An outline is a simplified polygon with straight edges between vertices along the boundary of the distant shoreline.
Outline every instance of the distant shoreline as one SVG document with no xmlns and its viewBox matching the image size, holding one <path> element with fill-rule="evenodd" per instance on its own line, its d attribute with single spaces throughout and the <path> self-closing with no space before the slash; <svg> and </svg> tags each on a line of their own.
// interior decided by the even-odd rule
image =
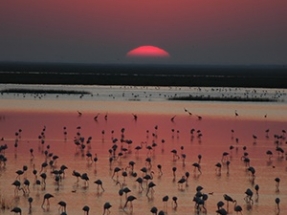
<svg viewBox="0 0 287 215">
<path fill-rule="evenodd" d="M 209 96 L 180 96 L 176 97 L 168 98 L 168 100 L 173 101 L 213 101 L 232 102 L 276 102 L 279 100 L 267 98 L 256 98 L 238 97 L 240 96 L 232 97 L 227 97 Z"/>
<path fill-rule="evenodd" d="M 157 65 L 106 65 L 84 64 L 37 63 L 14 63 L 4 62 L 0 64 L 0 84 L 49 84 L 72 85 L 119 85 L 142 86 L 172 86 L 203 87 L 235 87 L 258 88 L 287 88 L 287 66 L 203 66 Z"/>
<path fill-rule="evenodd" d="M 172 101 L 214 101 L 235 102 L 278 102 L 278 100 L 277 99 L 265 98 L 243 97 L 237 96 L 225 96 L 223 97 L 206 95 L 208 96 L 195 96 L 189 95 L 191 96 L 176 96 L 168 98 L 167 99 L 167 100 Z M 80 96 L 88 95 L 92 95 L 91 93 L 87 91 L 71 90 L 64 90 L 42 89 L 29 89 L 15 88 L 12 88 L 8 89 L 0 90 L 0 94 L 35 94 L 33 95 L 40 94 L 53 94 L 64 95 L 62 94 L 71 95 L 82 95 Z M 139 101 L 142 99 L 138 98 L 132 98 L 128 100 L 131 101 Z"/>
</svg>

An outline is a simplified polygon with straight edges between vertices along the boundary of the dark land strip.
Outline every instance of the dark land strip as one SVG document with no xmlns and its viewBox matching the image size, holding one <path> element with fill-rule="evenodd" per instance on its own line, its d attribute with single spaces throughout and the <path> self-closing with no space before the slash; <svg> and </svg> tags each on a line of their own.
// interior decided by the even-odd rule
<svg viewBox="0 0 287 215">
<path fill-rule="evenodd" d="M 9 83 L 14 84 L 50 84 L 73 85 L 120 85 L 143 86 L 179 86 L 202 87 L 225 87 L 270 88 L 287 88 L 287 66 L 196 66 L 162 65 L 120 65 L 73 64 L 51 63 L 0 63 L 0 83 L 5 84 Z"/>
</svg>

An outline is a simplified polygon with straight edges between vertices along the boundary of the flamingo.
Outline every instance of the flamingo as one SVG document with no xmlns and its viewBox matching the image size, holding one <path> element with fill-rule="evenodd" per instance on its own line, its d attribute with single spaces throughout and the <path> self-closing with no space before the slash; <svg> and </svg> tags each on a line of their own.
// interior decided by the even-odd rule
<svg viewBox="0 0 287 215">
<path fill-rule="evenodd" d="M 59 201 L 58 203 L 59 207 L 60 205 L 59 210 L 62 210 L 62 212 L 66 212 L 66 202 L 64 201 Z"/>
<path fill-rule="evenodd" d="M 245 192 L 246 196 L 244 199 L 247 203 L 251 202 L 253 205 L 252 195 L 253 197 L 253 191 L 252 190 L 248 188 Z"/>
<path fill-rule="evenodd" d="M 43 209 L 43 206 L 46 200 L 47 204 L 47 208 L 50 204 L 49 199 L 53 197 L 55 197 L 49 193 L 46 193 L 44 196 L 43 202 L 41 206 Z"/>
<path fill-rule="evenodd" d="M 127 198 L 127 193 L 131 192 L 131 191 L 128 187 L 124 187 L 122 190 L 124 194 L 125 192 L 126 200 Z"/>
<path fill-rule="evenodd" d="M 233 198 L 226 194 L 223 195 L 223 196 L 227 203 L 227 212 L 229 207 L 229 202 L 234 202 Z"/>
<path fill-rule="evenodd" d="M 17 177 L 15 178 L 20 180 L 20 176 L 24 174 L 24 171 L 22 170 L 18 170 L 16 171 Z"/>
<path fill-rule="evenodd" d="M 22 213 L 22 211 L 20 207 L 15 207 L 10 211 L 13 212 L 16 214 L 20 214 L 21 215 Z"/>
<path fill-rule="evenodd" d="M 175 196 L 173 196 L 172 199 L 173 200 L 172 205 L 174 205 L 173 208 L 176 209 L 178 205 L 177 203 L 177 199 L 179 199 Z"/>
<path fill-rule="evenodd" d="M 271 159 L 273 154 L 272 151 L 268 150 L 267 149 L 266 153 L 269 157 L 269 162 Z"/>
<path fill-rule="evenodd" d="M 32 206 L 33 198 L 31 197 L 28 198 L 29 208 L 29 212 L 30 214 L 32 210 Z"/>
<path fill-rule="evenodd" d="M 200 164 L 202 157 L 202 155 L 200 153 L 198 156 L 198 164 Z"/>
<path fill-rule="evenodd" d="M 27 179 L 25 179 L 24 182 L 24 189 L 25 191 L 24 192 L 29 194 L 30 192 L 29 185 L 30 187 L 30 181 Z"/>
<path fill-rule="evenodd" d="M 81 177 L 81 174 L 78 172 L 74 170 L 73 171 L 72 175 L 76 177 L 77 179 L 76 184 L 78 182 L 80 177 Z"/>
<path fill-rule="evenodd" d="M 143 179 L 140 177 L 139 176 L 136 180 L 137 183 L 138 181 L 139 185 L 139 191 L 140 193 L 143 189 L 142 182 L 143 184 Z"/>
<path fill-rule="evenodd" d="M 117 167 L 115 167 L 114 170 L 112 177 L 113 180 L 114 177 L 116 173 L 117 175 L 117 179 L 118 177 L 118 172 L 121 171 L 121 168 Z"/>
<path fill-rule="evenodd" d="M 103 192 L 104 191 L 105 191 L 103 187 L 103 184 L 101 180 L 99 179 L 97 180 L 93 183 L 97 184 L 97 188 L 98 190 L 100 186 Z"/>
<path fill-rule="evenodd" d="M 229 213 L 223 208 L 219 208 L 221 209 L 216 210 L 216 213 L 220 215 L 226 215 Z"/>
<path fill-rule="evenodd" d="M 221 166 L 222 168 L 221 162 L 220 164 L 219 162 L 215 164 L 216 168 L 216 170 L 218 170 L 217 174 L 220 175 L 221 175 Z"/>
<path fill-rule="evenodd" d="M 176 176 L 176 173 L 175 175 L 177 168 L 176 167 L 172 167 L 173 176 L 173 180 L 175 180 Z"/>
<path fill-rule="evenodd" d="M 147 175 L 143 176 L 143 180 L 144 178 L 148 183 L 148 181 L 153 179 L 153 175 L 154 173 L 152 170 L 150 174 L 145 174 Z"/>
<path fill-rule="evenodd" d="M 137 198 L 132 195 L 131 195 L 129 196 L 128 196 L 125 205 L 124 203 L 124 208 L 126 208 L 128 203 L 130 202 L 130 209 L 133 210 L 133 206 L 132 202 L 137 199 Z"/>
<path fill-rule="evenodd" d="M 201 167 L 199 163 L 194 163 L 192 164 L 194 167 L 194 171 L 196 171 L 196 168 L 198 170 L 201 175 L 202 171 L 201 173 Z"/>
<path fill-rule="evenodd" d="M 162 165 L 158 164 L 157 167 L 159 172 L 159 176 L 163 175 L 162 169 Z"/>
<path fill-rule="evenodd" d="M 106 202 L 103 207 L 104 208 L 103 215 L 107 212 L 107 214 L 111 214 L 110 213 L 109 209 L 113 206 L 108 202 Z"/>
<path fill-rule="evenodd" d="M 151 181 L 150 183 L 149 181 L 147 192 L 146 194 L 147 196 L 150 190 L 153 194 L 154 190 L 153 187 L 157 185 L 155 183 Z"/>
<path fill-rule="evenodd" d="M 182 189 L 183 191 L 183 185 L 186 181 L 186 177 L 185 176 L 181 176 L 183 177 L 179 180 L 178 181 L 178 185 L 179 189 Z"/>
<path fill-rule="evenodd" d="M 21 182 L 17 180 L 16 180 L 11 184 L 15 186 L 14 195 L 16 196 L 18 194 L 18 190 L 21 190 L 20 186 L 21 188 Z"/>
<path fill-rule="evenodd" d="M 84 211 L 84 214 L 89 215 L 89 210 L 90 210 L 89 206 L 85 205 L 87 206 L 85 206 L 81 209 Z"/>
<path fill-rule="evenodd" d="M 279 190 L 280 178 L 277 177 L 274 179 L 276 183 L 276 192 L 279 192 Z"/>
<path fill-rule="evenodd" d="M 275 198 L 275 202 L 277 206 L 277 210 L 280 211 L 280 207 L 279 206 L 280 202 L 280 198 L 276 197 L 278 198 Z"/>
<path fill-rule="evenodd" d="M 167 203 L 169 199 L 169 196 L 167 195 L 163 197 L 162 200 L 164 203 L 164 207 L 166 211 L 167 208 Z"/>
<path fill-rule="evenodd" d="M 88 187 L 89 185 L 88 180 L 89 182 L 89 178 L 87 174 L 88 173 L 84 173 L 81 175 L 81 179 L 85 181 L 85 187 Z"/>
<path fill-rule="evenodd" d="M 246 170 L 250 171 L 253 177 L 255 176 L 255 173 L 256 171 L 254 167 L 251 166 Z"/>
<path fill-rule="evenodd" d="M 158 209 L 156 207 L 152 207 L 150 210 L 150 211 L 153 215 L 157 215 Z"/>
<path fill-rule="evenodd" d="M 224 207 L 224 202 L 223 201 L 219 201 L 218 203 L 217 201 L 217 208 L 218 210 L 222 209 L 223 205 Z"/>
<path fill-rule="evenodd" d="M 234 211 L 238 214 L 239 211 L 241 215 L 242 213 L 242 207 L 239 205 L 237 205 L 237 202 L 238 201 L 234 200 Z"/>
<path fill-rule="evenodd" d="M 190 175 L 190 173 L 189 172 L 185 172 L 186 184 L 187 187 L 188 185 L 188 179 Z"/>
</svg>

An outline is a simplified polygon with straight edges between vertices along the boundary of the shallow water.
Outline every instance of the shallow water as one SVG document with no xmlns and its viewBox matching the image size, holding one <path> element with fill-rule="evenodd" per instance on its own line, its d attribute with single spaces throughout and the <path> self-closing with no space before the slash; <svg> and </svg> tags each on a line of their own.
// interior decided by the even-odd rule
<svg viewBox="0 0 287 215">
<path fill-rule="evenodd" d="M 103 203 L 108 202 L 112 203 L 111 214 L 150 214 L 150 207 L 155 206 L 160 210 L 164 210 L 169 214 L 196 214 L 193 201 L 196 185 L 204 186 L 202 192 L 209 194 L 206 202 L 207 214 L 215 214 L 217 201 L 224 201 L 223 194 L 229 194 L 243 209 L 243 214 L 285 214 L 287 209 L 286 155 L 277 154 L 274 134 L 280 135 L 279 144 L 286 152 L 286 138 L 282 130 L 286 130 L 286 103 L 194 102 L 166 101 L 162 100 L 148 101 L 108 100 L 74 99 L 19 97 L 11 95 L 1 98 L 1 114 L 0 129 L 1 145 L 8 144 L 8 149 L 4 152 L 8 160 L 6 166 L 2 166 L 0 176 L 0 190 L 3 204 L 10 209 L 2 210 L 0 214 L 10 214 L 11 207 L 20 206 L 24 215 L 29 213 L 28 196 L 33 197 L 31 214 L 60 214 L 57 203 L 62 200 L 67 202 L 67 214 L 83 214 L 82 207 L 89 204 L 91 214 L 103 214 Z M 119 174 L 118 181 L 111 178 L 114 167 L 126 168 L 131 160 L 135 161 L 134 171 L 142 177 L 141 167 L 150 167 L 146 162 L 146 157 L 150 157 L 152 166 L 149 170 L 154 172 L 155 193 L 146 195 L 146 184 L 143 183 L 144 190 L 139 193 L 139 186 L 134 177 L 129 174 L 125 179 Z M 40 170 L 45 158 L 43 151 L 50 145 L 49 153 L 59 156 L 52 168 L 58 169 L 63 164 L 69 167 L 58 188 L 51 173 L 52 166 L 46 168 L 47 177 L 45 190 L 34 184 L 33 168 Z M 24 165 L 28 165 L 28 171 L 19 178 L 23 182 L 25 176 L 31 182 L 29 195 L 23 195 L 22 190 L 14 195 L 14 186 L 11 185 L 17 176 L 16 171 Z M 113 145 L 112 138 L 118 138 L 118 153 L 122 147 L 132 150 L 109 164 L 109 150 Z M 125 195 L 119 197 L 118 190 L 125 185 L 132 190 L 128 195 L 134 195 L 137 199 L 133 201 L 133 211 L 128 207 L 124 209 Z M 256 170 L 255 177 L 251 176 L 242 160 L 245 145 L 251 164 Z M 83 173 L 87 173 L 90 179 L 88 188 L 84 188 L 85 182 L 80 179 L 78 183 L 72 174 L 73 170 Z M 44 193 L 51 193 L 55 197 L 50 199 L 50 207 L 41 208 Z M 244 199 L 247 187 L 254 191 L 253 204 L 247 203 Z M 74 142 L 75 137 L 84 137 L 85 148 L 82 153 Z M 191 173 L 187 183 L 179 190 L 177 182 L 187 172 Z M 202 155 L 201 166 L 202 174 L 194 170 L 193 163 L 198 161 L 198 154 Z M 86 156 L 87 150 L 98 157 L 98 162 L 89 163 Z M 228 175 L 226 162 L 222 162 L 223 151 L 229 153 L 230 169 Z M 105 191 L 98 190 L 94 180 L 102 179 Z M 124 139 L 133 141 L 131 145 L 121 141 L 121 128 L 125 128 Z M 178 196 L 178 207 L 173 209 L 171 196 Z M 44 145 L 38 138 L 44 127 L 46 128 Z M 223 166 L 220 175 L 214 165 L 221 161 Z M 173 159 L 172 149 L 176 149 L 181 159 Z M 275 197 L 281 198 L 280 211 L 276 208 Z M 280 177 L 279 191 L 276 191 L 275 177 Z M 170 198 L 166 205 L 161 201 L 164 195 L 169 195 Z M 157 165 L 162 164 L 163 175 L 159 177 Z M 254 184 L 260 185 L 259 196 L 255 194 Z M 270 161 L 266 153 L 269 149 L 274 153 Z M 150 152 L 146 147 L 153 143 L 157 144 Z M 233 203 L 229 205 L 229 213 L 234 215 Z M 172 167 L 176 167 L 176 178 L 173 177 Z M 29 149 L 34 148 L 34 159 L 30 154 Z M 14 133 L 22 129 L 21 138 Z M 15 139 L 18 139 L 18 148 L 14 147 Z M 91 143 L 86 143 L 87 138 L 92 136 Z M 143 146 L 138 152 L 133 148 Z M 132 114 L 137 114 L 138 117 L 136 121 Z M 185 163 L 181 155 L 186 154 Z M 194 135 L 190 133 L 191 129 L 195 129 Z M 78 115 L 77 111 L 82 111 L 82 116 Z M 67 136 L 63 134 L 66 126 Z M 267 138 L 266 128 L 270 130 Z M 256 135 L 258 139 L 253 139 L 252 135 Z M 235 117 L 235 109 L 239 115 Z M 97 121 L 93 118 L 98 114 Z M 188 114 L 185 109 L 193 114 Z M 199 132 L 203 137 L 198 137 Z M 230 151 L 230 146 L 235 147 Z M 175 116 L 174 121 L 170 120 Z M 201 116 L 202 120 L 197 119 Z"/>
</svg>

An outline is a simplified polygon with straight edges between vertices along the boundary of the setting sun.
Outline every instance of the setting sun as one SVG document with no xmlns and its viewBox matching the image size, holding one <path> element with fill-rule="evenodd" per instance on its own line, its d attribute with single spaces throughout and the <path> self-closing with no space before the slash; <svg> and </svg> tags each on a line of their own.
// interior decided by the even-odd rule
<svg viewBox="0 0 287 215">
<path fill-rule="evenodd" d="M 141 46 L 131 50 L 127 54 L 128 57 L 138 57 L 151 58 L 155 57 L 158 58 L 165 58 L 170 57 L 170 54 L 166 51 L 158 47 L 149 45 L 145 45 L 147 46 Z"/>
</svg>

